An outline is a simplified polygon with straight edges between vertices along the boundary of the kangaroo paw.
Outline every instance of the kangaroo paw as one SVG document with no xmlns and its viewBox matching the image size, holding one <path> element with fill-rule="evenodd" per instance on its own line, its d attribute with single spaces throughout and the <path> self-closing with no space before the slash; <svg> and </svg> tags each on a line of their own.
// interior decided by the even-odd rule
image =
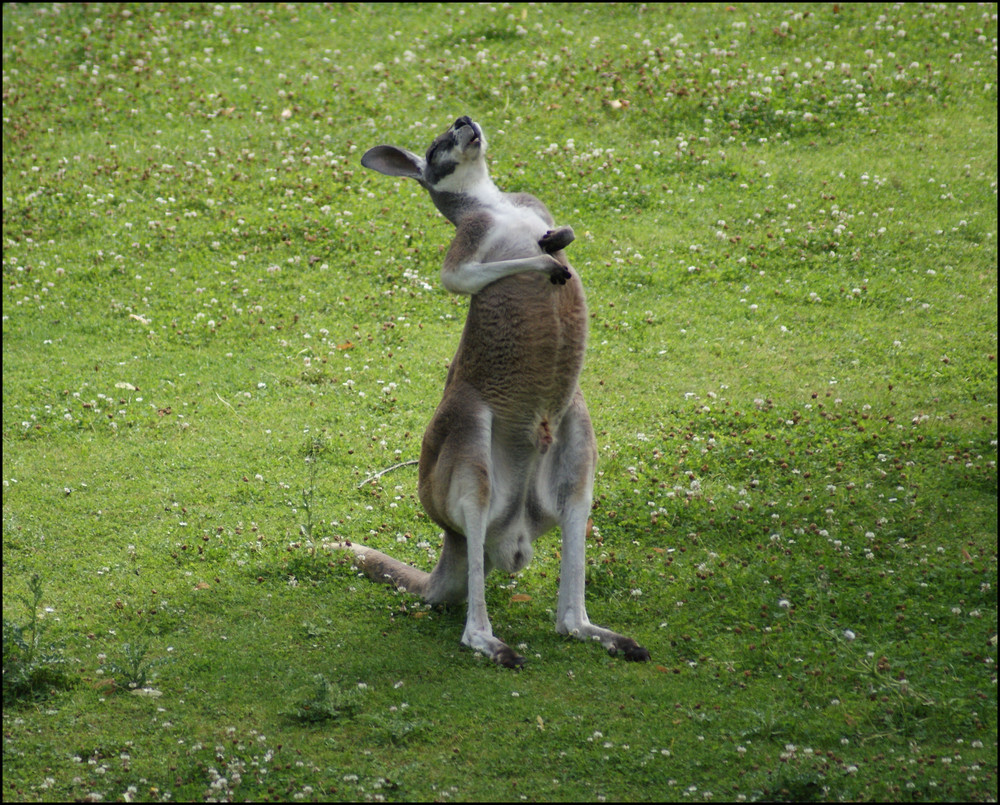
<svg viewBox="0 0 1000 805">
<path fill-rule="evenodd" d="M 526 661 L 524 657 L 518 654 L 505 645 L 503 647 L 493 659 L 500 665 L 504 667 L 519 670 L 524 667 Z"/>
<path fill-rule="evenodd" d="M 568 268 L 562 264 L 558 264 L 552 271 L 550 274 L 550 279 L 553 284 L 564 285 L 568 280 L 572 278 L 572 274 Z"/>
<path fill-rule="evenodd" d="M 481 652 L 498 664 L 506 668 L 519 669 L 523 668 L 525 664 L 525 658 L 515 652 L 501 640 L 490 635 L 467 631 L 463 636 L 461 642 L 473 650 Z"/>
<path fill-rule="evenodd" d="M 650 660 L 650 655 L 648 650 L 640 645 L 632 638 L 589 623 L 578 624 L 574 625 L 565 623 L 557 626 L 557 631 L 563 634 L 567 634 L 582 640 L 594 640 L 600 642 L 611 656 L 623 656 L 627 661 L 644 662 Z"/>
<path fill-rule="evenodd" d="M 548 231 L 539 241 L 540 248 L 545 252 L 550 254 L 565 248 L 575 239 L 575 234 L 572 228 L 568 226 L 564 226 L 557 229 Z"/>
<path fill-rule="evenodd" d="M 642 662 L 646 662 L 650 660 L 650 655 L 648 650 L 638 644 L 630 638 L 624 638 L 621 644 L 614 647 L 610 653 L 614 655 L 621 653 L 627 661 Z"/>
</svg>

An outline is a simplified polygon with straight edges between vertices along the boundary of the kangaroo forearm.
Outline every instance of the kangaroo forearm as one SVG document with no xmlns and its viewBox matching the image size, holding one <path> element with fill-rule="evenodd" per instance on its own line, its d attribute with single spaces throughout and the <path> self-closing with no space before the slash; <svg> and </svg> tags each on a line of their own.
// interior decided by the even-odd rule
<svg viewBox="0 0 1000 805">
<path fill-rule="evenodd" d="M 554 259 L 546 255 L 539 255 L 529 258 L 508 260 L 487 263 L 469 262 L 453 266 L 445 265 L 442 271 L 442 284 L 451 292 L 471 295 L 477 293 L 489 284 L 505 277 L 524 272 L 540 272 L 552 276 L 555 266 Z"/>
</svg>

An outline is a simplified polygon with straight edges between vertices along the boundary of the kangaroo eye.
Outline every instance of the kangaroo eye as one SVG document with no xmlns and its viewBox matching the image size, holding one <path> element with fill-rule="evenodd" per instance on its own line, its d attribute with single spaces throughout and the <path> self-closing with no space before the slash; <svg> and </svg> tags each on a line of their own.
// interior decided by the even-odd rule
<svg viewBox="0 0 1000 805">
<path fill-rule="evenodd" d="M 439 141 L 432 144 L 425 157 L 428 162 L 434 161 L 440 155 L 445 144 L 443 141 Z"/>
</svg>

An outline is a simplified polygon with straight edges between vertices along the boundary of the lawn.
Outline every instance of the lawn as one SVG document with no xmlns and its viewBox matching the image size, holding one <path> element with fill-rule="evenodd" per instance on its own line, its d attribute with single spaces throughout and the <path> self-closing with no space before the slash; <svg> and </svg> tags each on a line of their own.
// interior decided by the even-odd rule
<svg viewBox="0 0 1000 805">
<path fill-rule="evenodd" d="M 3 788 L 5 800 L 654 800 L 997 800 L 997 26 L 995 5 L 171 5 L 5 5 L 3 17 Z M 459 645 L 465 608 L 436 608 L 360 577 L 331 543 L 361 540 L 429 569 L 440 539 L 417 501 L 415 458 L 461 332 L 467 301 L 444 291 L 437 276 L 452 230 L 417 185 L 365 171 L 358 160 L 368 147 L 385 142 L 418 151 L 463 113 L 484 125 L 497 185 L 538 195 L 578 236 L 567 252 L 587 289 L 591 329 L 583 380 L 600 451 L 586 596 L 592 620 L 637 638 L 653 659 L 636 665 L 554 632 L 559 534 L 543 537 L 527 571 L 489 577 L 486 597 L 496 633 L 529 658 L 523 672 L 505 670 Z"/>
</svg>

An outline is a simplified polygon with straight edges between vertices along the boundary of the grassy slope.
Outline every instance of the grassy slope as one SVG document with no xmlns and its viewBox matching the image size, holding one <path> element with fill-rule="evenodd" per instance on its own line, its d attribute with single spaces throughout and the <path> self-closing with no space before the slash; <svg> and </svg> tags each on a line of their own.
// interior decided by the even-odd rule
<svg viewBox="0 0 1000 805">
<path fill-rule="evenodd" d="M 706 797 L 953 799 L 996 797 L 996 21 L 992 7 L 651 8 L 229 8 L 171 6 L 4 9 L 4 618 L 25 621 L 17 596 L 33 572 L 42 574 L 49 625 L 81 684 L 38 703 L 5 708 L 5 798 L 135 797 L 556 799 Z M 500 185 L 537 192 L 579 235 L 570 255 L 587 283 L 593 324 L 584 383 L 602 446 L 587 602 L 593 619 L 635 635 L 655 659 L 639 668 L 553 635 L 557 540 L 542 541 L 536 563 L 517 579 L 494 578 L 488 597 L 497 634 L 528 649 L 530 669 L 510 675 L 457 648 L 463 612 L 432 610 L 356 579 L 320 546 L 329 537 L 367 538 L 426 565 L 436 535 L 418 508 L 413 469 L 401 469 L 358 491 L 368 474 L 414 456 L 463 321 L 464 303 L 436 286 L 448 228 L 416 188 L 360 171 L 359 151 L 385 140 L 417 149 L 459 112 L 484 121 Z M 139 641 L 148 643 L 157 700 L 108 692 L 109 666 Z M 289 718 L 320 672 L 360 709 L 309 727 Z"/>
</svg>

